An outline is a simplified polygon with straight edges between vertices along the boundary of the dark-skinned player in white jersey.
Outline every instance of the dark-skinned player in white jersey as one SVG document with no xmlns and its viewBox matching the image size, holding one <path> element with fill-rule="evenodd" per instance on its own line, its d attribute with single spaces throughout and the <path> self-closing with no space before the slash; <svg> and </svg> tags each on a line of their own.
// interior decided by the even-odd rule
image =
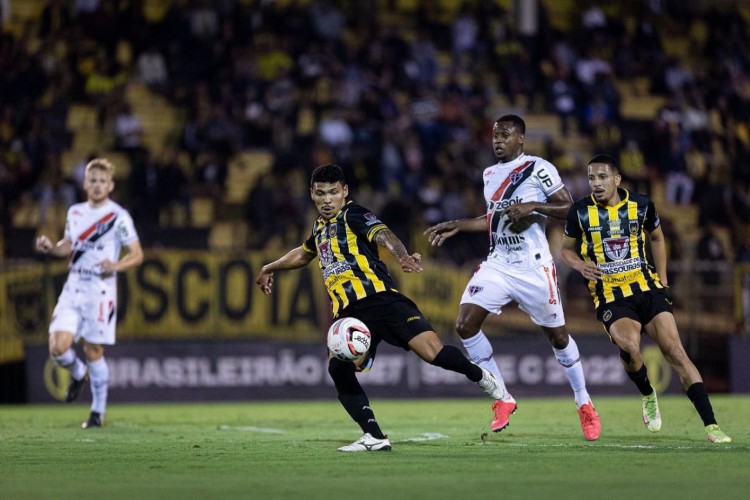
<svg viewBox="0 0 750 500">
<path fill-rule="evenodd" d="M 583 433 L 587 440 L 597 440 L 601 430 L 600 420 L 588 394 L 577 345 L 567 332 L 554 263 L 545 234 L 546 218 L 550 217 L 565 220 L 573 199 L 553 165 L 542 158 L 524 153 L 525 121 L 516 115 L 504 115 L 496 121 L 493 128 L 492 143 L 498 162 L 484 170 L 483 177 L 487 214 L 474 218 L 442 222 L 425 231 L 431 244 L 439 247 L 449 238 L 460 232 L 489 231 L 490 247 L 488 255 L 468 283 L 462 297 L 456 322 L 456 330 L 471 360 L 493 373 L 498 381 L 505 387 L 504 381 L 494 357 L 493 348 L 481 329 L 485 318 L 491 313 L 500 314 L 503 307 L 513 301 L 539 326 L 552 346 L 555 357 L 562 366 L 573 390 Z M 504 398 L 493 403 L 492 431 L 498 432 L 509 426 L 509 417 L 517 408 L 516 401 L 506 388 Z"/>
</svg>

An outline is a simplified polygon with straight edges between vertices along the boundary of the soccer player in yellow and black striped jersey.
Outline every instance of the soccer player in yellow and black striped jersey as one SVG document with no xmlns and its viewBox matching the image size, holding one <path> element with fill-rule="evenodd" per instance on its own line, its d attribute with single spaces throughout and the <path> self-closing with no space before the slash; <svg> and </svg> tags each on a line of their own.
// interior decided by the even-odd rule
<svg viewBox="0 0 750 500">
<path fill-rule="evenodd" d="M 332 304 L 334 318 L 353 317 L 363 321 L 370 329 L 372 341 L 368 356 L 356 364 L 330 357 L 328 370 L 337 390 L 339 400 L 351 417 L 361 428 L 365 435 L 351 444 L 338 449 L 347 452 L 391 450 L 391 445 L 376 421 L 368 399 L 357 379 L 355 372 L 371 368 L 379 342 L 383 341 L 406 350 L 412 350 L 423 360 L 433 365 L 462 374 L 480 386 L 488 396 L 498 400 L 504 396 L 504 390 L 491 373 L 468 360 L 457 347 L 444 345 L 431 325 L 413 302 L 395 289 L 392 277 L 378 255 L 378 247 L 384 247 L 397 259 L 403 272 L 422 272 L 421 257 L 418 253 L 410 254 L 398 238 L 374 213 L 348 199 L 348 188 L 342 170 L 336 165 L 328 164 L 316 168 L 311 177 L 310 193 L 319 215 L 314 223 L 310 237 L 301 245 L 261 268 L 256 282 L 265 295 L 272 292 L 273 272 L 304 267 L 317 257 Z"/>
<path fill-rule="evenodd" d="M 644 423 L 651 432 L 661 429 L 661 418 L 655 392 L 649 380 L 640 350 L 640 339 L 642 329 L 657 343 L 665 358 L 676 371 L 689 397 L 703 421 L 709 442 L 728 443 L 732 440 L 718 426 L 700 374 L 683 348 L 672 311 L 672 298 L 668 288 L 665 241 L 656 209 L 649 197 L 620 188 L 621 177 L 615 158 L 604 154 L 593 156 L 588 165 L 588 182 L 593 194 L 574 203 L 569 210 L 562 250 L 562 259 L 587 279 L 589 290 L 594 300 L 598 320 L 602 322 L 613 343 L 619 347 L 621 359 L 627 373 L 642 394 L 642 411 Z M 647 232 L 654 261 L 654 269 L 647 260 L 645 248 Z"/>
</svg>

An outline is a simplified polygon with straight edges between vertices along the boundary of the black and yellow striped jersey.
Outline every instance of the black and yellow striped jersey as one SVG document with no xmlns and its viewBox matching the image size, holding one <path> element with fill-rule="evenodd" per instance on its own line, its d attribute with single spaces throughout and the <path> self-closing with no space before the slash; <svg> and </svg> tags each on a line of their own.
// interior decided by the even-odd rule
<svg viewBox="0 0 750 500">
<path fill-rule="evenodd" d="M 325 284 L 332 303 L 333 316 L 337 317 L 341 310 L 356 301 L 377 293 L 388 291 L 396 291 L 393 280 L 389 274 L 386 265 L 379 259 L 378 246 L 373 240 L 376 233 L 387 228 L 374 213 L 349 200 L 330 221 L 318 216 L 315 222 L 311 234 L 302 246 L 303 250 L 318 256 Z"/>
<path fill-rule="evenodd" d="M 578 253 L 584 261 L 595 263 L 603 272 L 602 280 L 589 281 L 588 286 L 596 307 L 614 300 L 662 287 L 658 277 L 649 264 L 646 256 L 644 231 L 651 232 L 659 226 L 660 220 L 654 205 L 649 197 L 619 188 L 620 202 L 613 206 L 605 206 L 597 203 L 592 195 L 575 202 L 569 211 L 564 236 L 579 240 Z"/>
</svg>

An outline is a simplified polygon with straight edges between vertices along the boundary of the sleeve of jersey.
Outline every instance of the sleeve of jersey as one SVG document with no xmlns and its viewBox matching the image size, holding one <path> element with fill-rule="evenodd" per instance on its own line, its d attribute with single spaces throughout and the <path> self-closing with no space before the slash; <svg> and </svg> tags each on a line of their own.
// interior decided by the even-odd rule
<svg viewBox="0 0 750 500">
<path fill-rule="evenodd" d="M 127 212 L 123 211 L 119 215 L 116 225 L 116 234 L 122 244 L 127 245 L 139 240 L 139 237 L 136 230 L 131 216 Z"/>
<path fill-rule="evenodd" d="M 543 161 L 538 169 L 536 176 L 541 183 L 545 195 L 550 196 L 564 187 L 564 185 L 558 171 L 554 165 L 547 161 Z"/>
<path fill-rule="evenodd" d="M 653 201 L 649 200 L 644 221 L 644 227 L 648 232 L 655 230 L 660 224 L 660 219 L 655 207 Z"/>
<path fill-rule="evenodd" d="M 363 207 L 357 205 L 353 205 L 348 210 L 346 216 L 346 223 L 355 234 L 365 235 L 368 241 L 372 241 L 375 234 L 380 231 L 387 228 L 387 227 L 374 213 Z"/>
<path fill-rule="evenodd" d="M 307 239 L 302 245 L 302 248 L 304 251 L 313 255 L 317 255 L 317 247 L 315 239 L 314 227 L 310 235 Z"/>
<path fill-rule="evenodd" d="M 68 209 L 67 216 L 65 224 L 63 238 L 68 241 L 73 241 L 70 228 L 71 215 L 73 208 L 72 210 L 72 207 Z"/>
<path fill-rule="evenodd" d="M 578 204 L 574 203 L 569 210 L 566 223 L 564 230 L 564 236 L 571 238 L 576 239 L 581 237 L 583 233 L 581 225 L 578 216 Z"/>
</svg>

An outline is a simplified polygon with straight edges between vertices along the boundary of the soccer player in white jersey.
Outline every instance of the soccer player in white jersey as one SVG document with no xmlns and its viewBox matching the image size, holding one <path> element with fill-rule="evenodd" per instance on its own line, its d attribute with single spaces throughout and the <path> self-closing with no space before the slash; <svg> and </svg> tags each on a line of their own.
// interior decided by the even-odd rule
<svg viewBox="0 0 750 500">
<path fill-rule="evenodd" d="M 105 158 L 95 158 L 85 168 L 84 189 L 87 194 L 87 202 L 72 205 L 68 210 L 63 238 L 54 245 L 46 235 L 39 236 L 35 243 L 36 251 L 62 258 L 69 257 L 69 274 L 54 310 L 49 328 L 49 353 L 54 362 L 70 371 L 71 379 L 66 396 L 66 403 L 77 399 L 87 379 L 91 381 L 92 403 L 89 418 L 82 424 L 83 428 L 101 427 L 107 404 L 109 371 L 104 355 L 104 345 L 115 345 L 117 301 L 116 274 L 141 264 L 143 253 L 131 216 L 123 207 L 109 198 L 114 188 L 114 165 Z M 73 344 L 82 339 L 86 361 L 85 365 L 72 348 Z"/>
<path fill-rule="evenodd" d="M 556 270 L 545 233 L 546 217 L 565 219 L 572 200 L 555 167 L 544 159 L 523 153 L 525 122 L 517 115 L 504 115 L 494 123 L 492 144 L 499 163 L 484 169 L 483 177 L 487 214 L 475 218 L 443 222 L 429 228 L 425 233 L 432 245 L 440 246 L 449 238 L 462 231 L 489 231 L 490 252 L 468 283 L 462 297 L 455 328 L 471 360 L 492 372 L 504 387 L 504 381 L 494 358 L 492 346 L 481 330 L 482 323 L 489 313 L 501 314 L 502 307 L 514 300 L 541 329 L 552 346 L 556 359 L 563 367 L 573 390 L 584 436 L 589 440 L 597 440 L 601 431 L 600 421 L 588 394 L 577 345 L 566 331 L 564 315 L 558 288 Z M 494 418 L 491 424 L 492 431 L 499 432 L 509 425 L 509 416 L 516 411 L 516 401 L 506 388 L 504 398 L 493 403 Z"/>
</svg>

